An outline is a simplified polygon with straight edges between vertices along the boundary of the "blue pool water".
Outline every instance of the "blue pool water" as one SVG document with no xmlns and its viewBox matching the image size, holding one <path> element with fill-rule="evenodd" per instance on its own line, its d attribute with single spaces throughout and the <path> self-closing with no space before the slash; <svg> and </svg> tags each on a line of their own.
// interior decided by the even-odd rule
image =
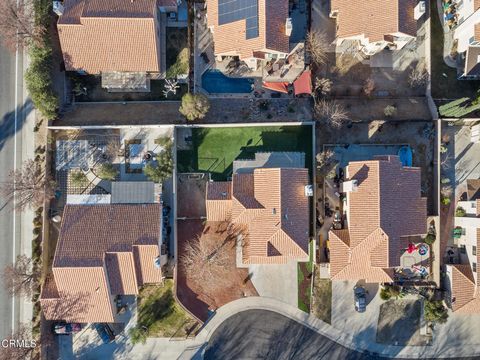
<svg viewBox="0 0 480 360">
<path fill-rule="evenodd" d="M 208 92 L 212 94 L 219 93 L 250 93 L 252 90 L 252 86 L 255 81 L 251 78 L 234 78 L 225 76 L 224 74 L 217 70 L 208 70 L 203 73 L 202 78 L 202 87 Z"/>
</svg>

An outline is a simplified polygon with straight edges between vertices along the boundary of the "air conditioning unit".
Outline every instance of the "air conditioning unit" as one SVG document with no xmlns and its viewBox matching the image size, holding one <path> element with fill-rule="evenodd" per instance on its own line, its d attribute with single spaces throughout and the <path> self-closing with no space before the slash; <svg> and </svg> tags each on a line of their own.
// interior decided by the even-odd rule
<svg viewBox="0 0 480 360">
<path fill-rule="evenodd" d="M 426 6 L 425 1 L 420 1 L 416 6 L 414 9 L 414 18 L 415 20 L 419 20 L 423 15 L 426 11 Z"/>
<path fill-rule="evenodd" d="M 313 185 L 306 185 L 304 190 L 305 192 L 305 196 L 310 197 L 312 197 L 314 193 L 313 192 Z"/>
<path fill-rule="evenodd" d="M 340 184 L 340 192 L 344 193 L 351 192 L 356 192 L 358 189 L 358 181 L 356 180 L 349 180 L 351 181 L 346 181 Z"/>
<path fill-rule="evenodd" d="M 53 6 L 52 4 L 53 10 L 58 16 L 62 16 L 64 12 L 64 7 L 62 2 L 60 1 L 53 1 Z"/>
<path fill-rule="evenodd" d="M 287 18 L 286 21 L 285 28 L 285 32 L 286 36 L 291 36 L 292 30 L 293 29 L 292 20 L 291 18 Z"/>
</svg>

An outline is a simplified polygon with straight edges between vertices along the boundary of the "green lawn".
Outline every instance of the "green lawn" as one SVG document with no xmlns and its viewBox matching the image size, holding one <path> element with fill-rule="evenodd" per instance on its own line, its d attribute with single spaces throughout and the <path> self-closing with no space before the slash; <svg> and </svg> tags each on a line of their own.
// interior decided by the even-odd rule
<svg viewBox="0 0 480 360">
<path fill-rule="evenodd" d="M 194 128 L 192 132 L 193 150 L 178 150 L 178 166 L 179 172 L 210 172 L 213 179 L 217 181 L 226 180 L 232 173 L 233 161 L 237 159 L 253 159 L 256 152 L 281 151 L 296 151 L 305 153 L 306 167 L 311 168 L 312 158 L 312 126 L 262 126 L 259 127 L 200 128 Z"/>
<path fill-rule="evenodd" d="M 152 285 L 144 286 L 141 290 L 138 299 L 138 328 L 147 327 L 147 331 L 148 337 L 185 337 L 198 323 L 190 316 L 177 304 L 173 295 L 173 280 L 165 280 L 164 286 L 158 285 Z"/>
<path fill-rule="evenodd" d="M 435 99 L 454 99 L 466 96 L 472 98 L 480 87 L 480 81 L 464 80 L 457 80 L 457 70 L 450 67 L 445 64 L 443 57 L 444 31 L 437 12 L 437 0 L 431 0 L 431 45 L 432 97 Z"/>
<path fill-rule="evenodd" d="M 315 251 L 314 245 L 314 241 L 310 241 L 309 248 L 309 261 L 305 263 L 298 263 L 297 268 L 298 292 L 298 305 L 299 309 L 306 312 L 310 312 L 311 296 L 311 275 L 314 269 L 314 263 L 313 263 Z"/>
</svg>

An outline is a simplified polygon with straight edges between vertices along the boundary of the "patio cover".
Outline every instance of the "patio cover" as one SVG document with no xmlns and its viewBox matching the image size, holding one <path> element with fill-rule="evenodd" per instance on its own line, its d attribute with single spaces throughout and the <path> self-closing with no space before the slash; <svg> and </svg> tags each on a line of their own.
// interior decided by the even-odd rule
<svg viewBox="0 0 480 360">
<path fill-rule="evenodd" d="M 263 84 L 262 84 L 264 88 L 279 92 L 286 93 L 288 93 L 288 82 L 263 82 Z"/>
<path fill-rule="evenodd" d="M 296 95 L 305 94 L 309 94 L 309 96 L 312 92 L 311 81 L 311 72 L 312 71 L 308 70 L 302 73 L 293 83 L 294 87 L 294 94 Z"/>
</svg>

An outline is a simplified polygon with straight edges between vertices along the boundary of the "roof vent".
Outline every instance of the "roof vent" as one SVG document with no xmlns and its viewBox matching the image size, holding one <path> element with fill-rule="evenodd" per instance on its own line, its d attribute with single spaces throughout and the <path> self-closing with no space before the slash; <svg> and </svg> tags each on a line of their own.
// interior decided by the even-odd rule
<svg viewBox="0 0 480 360">
<path fill-rule="evenodd" d="M 154 260 L 154 264 L 155 268 L 159 269 L 161 267 L 161 263 L 160 258 L 158 255 Z"/>
<path fill-rule="evenodd" d="M 221 195 L 222 197 L 226 197 L 227 196 L 227 192 L 222 192 Z"/>
<path fill-rule="evenodd" d="M 286 20 L 285 27 L 285 35 L 287 36 L 291 36 L 292 30 L 293 29 L 292 20 L 291 18 L 287 18 Z"/>
<path fill-rule="evenodd" d="M 276 213 L 276 208 L 272 208 L 272 214 L 275 215 Z"/>
</svg>

